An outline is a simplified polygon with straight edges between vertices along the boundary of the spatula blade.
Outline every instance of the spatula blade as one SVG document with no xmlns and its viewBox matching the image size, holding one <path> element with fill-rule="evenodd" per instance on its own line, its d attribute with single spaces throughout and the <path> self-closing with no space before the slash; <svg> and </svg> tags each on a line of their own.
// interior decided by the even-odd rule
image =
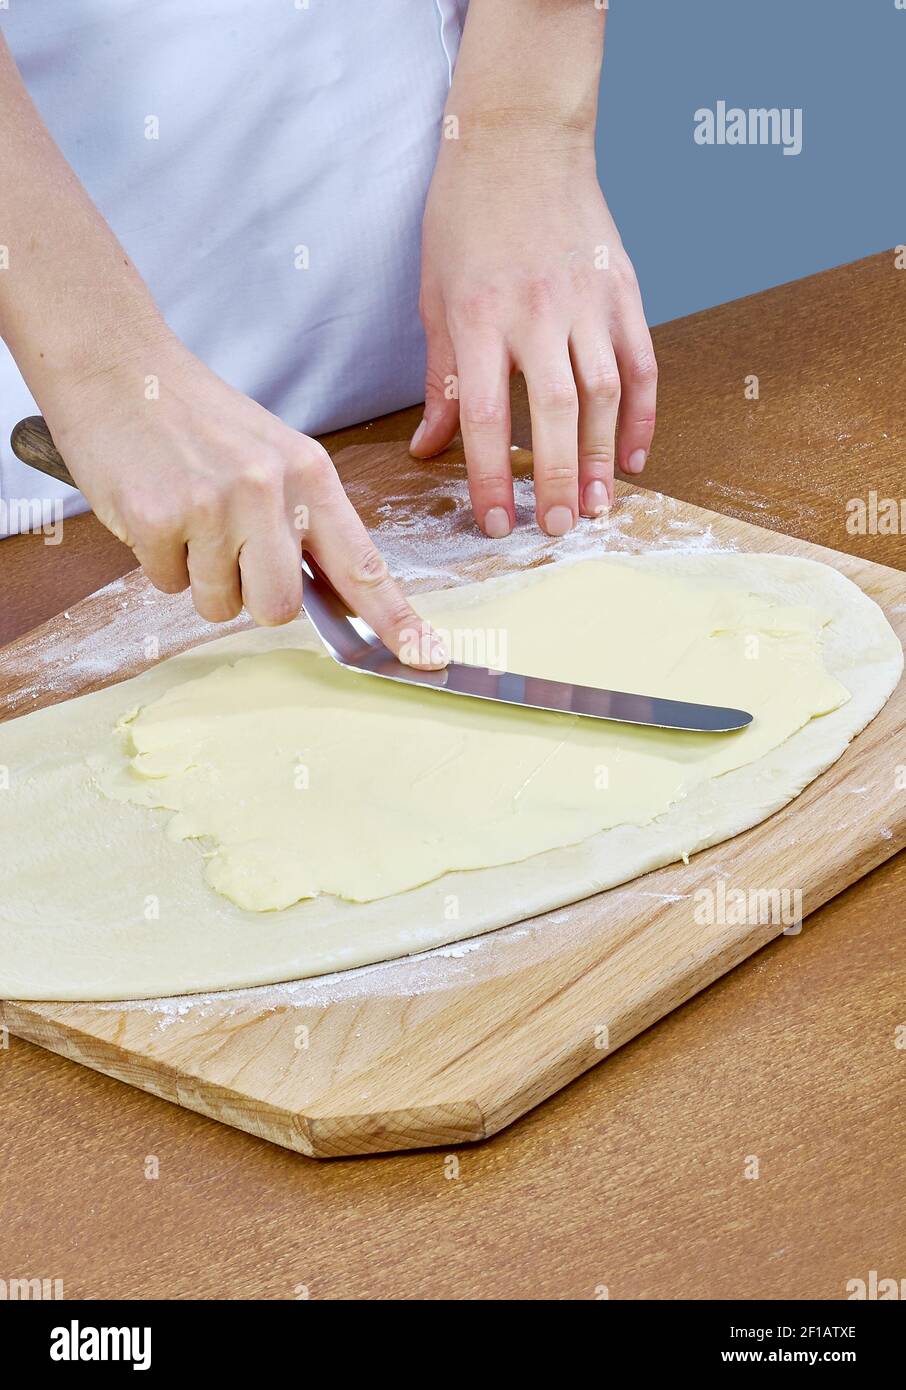
<svg viewBox="0 0 906 1390">
<path fill-rule="evenodd" d="M 348 669 L 423 688 L 490 701 L 611 721 L 666 729 L 713 733 L 739 730 L 752 723 L 752 715 L 745 711 L 614 691 L 452 662 L 442 670 L 418 670 L 400 663 L 387 648 L 372 648 L 355 662 L 343 663 Z"/>
</svg>

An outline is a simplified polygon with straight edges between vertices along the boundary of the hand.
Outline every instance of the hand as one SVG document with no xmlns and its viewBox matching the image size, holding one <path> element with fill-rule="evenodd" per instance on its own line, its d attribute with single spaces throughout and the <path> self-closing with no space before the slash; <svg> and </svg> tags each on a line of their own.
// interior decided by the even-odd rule
<svg viewBox="0 0 906 1390">
<path fill-rule="evenodd" d="M 637 475 L 645 465 L 655 425 L 657 367 L 636 278 L 598 185 L 591 142 L 536 141 L 549 149 L 527 159 L 524 136 L 509 151 L 507 133 L 497 128 L 485 143 L 444 140 L 427 202 L 423 233 L 421 312 L 427 339 L 426 412 L 409 448 L 415 457 L 429 457 L 446 447 L 461 428 L 473 509 L 478 523 L 491 538 L 506 536 L 515 522 L 510 456 L 509 376 L 517 368 L 525 375 L 531 414 L 537 521 L 548 534 L 563 535 L 581 515 L 594 516 L 612 504 L 615 458 L 622 471 Z"/>
<path fill-rule="evenodd" d="M 190 588 L 199 615 L 212 622 L 230 621 L 245 607 L 260 625 L 284 624 L 298 615 L 302 599 L 300 556 L 303 540 L 344 599 L 408 665 L 444 666 L 443 648 L 398 590 L 345 493 L 328 454 L 316 441 L 294 430 L 217 377 L 165 330 L 140 340 L 128 355 L 55 393 L 52 408 L 44 407 L 55 443 L 100 520 L 135 553 L 155 587 L 169 594 Z"/>
</svg>

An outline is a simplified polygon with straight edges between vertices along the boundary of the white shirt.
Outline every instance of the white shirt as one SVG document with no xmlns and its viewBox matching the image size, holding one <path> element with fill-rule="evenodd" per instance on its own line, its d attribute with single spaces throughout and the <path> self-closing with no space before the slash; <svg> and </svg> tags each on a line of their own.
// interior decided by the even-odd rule
<svg viewBox="0 0 906 1390">
<path fill-rule="evenodd" d="M 413 404 L 423 398 L 424 347 L 417 309 L 420 223 L 468 0 L 153 0 L 26 0 L 3 12 L 3 30 L 29 91 L 56 141 L 143 276 L 166 320 L 186 345 L 224 379 L 295 427 L 312 435 Z M 65 514 L 86 509 L 80 494 L 18 463 L 9 447 L 9 432 L 19 417 L 40 413 L 5 346 L 0 345 L 0 535 L 28 526 L 20 499 L 65 498 Z"/>
</svg>

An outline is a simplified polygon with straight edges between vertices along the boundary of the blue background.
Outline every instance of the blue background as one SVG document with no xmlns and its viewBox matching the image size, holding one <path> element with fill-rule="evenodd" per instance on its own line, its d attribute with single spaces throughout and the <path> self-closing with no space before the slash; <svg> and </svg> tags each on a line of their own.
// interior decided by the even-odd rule
<svg viewBox="0 0 906 1390">
<path fill-rule="evenodd" d="M 598 126 L 598 161 L 601 184 L 641 283 L 649 322 L 658 323 L 906 242 L 906 11 L 895 9 L 894 0 L 610 0 Z M 697 146 L 693 140 L 695 110 L 715 106 L 720 98 L 732 107 L 803 107 L 803 150 L 797 157 L 785 156 L 781 146 Z"/>
</svg>

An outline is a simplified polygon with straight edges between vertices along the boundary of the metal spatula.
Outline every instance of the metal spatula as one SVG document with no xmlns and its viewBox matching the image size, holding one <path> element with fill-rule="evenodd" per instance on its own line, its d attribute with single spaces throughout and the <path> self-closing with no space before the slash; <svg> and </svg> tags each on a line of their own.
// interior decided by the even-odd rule
<svg viewBox="0 0 906 1390">
<path fill-rule="evenodd" d="M 696 732 L 721 733 L 742 729 L 752 722 L 752 715 L 746 711 L 607 690 L 453 662 L 441 670 L 419 670 L 401 663 L 363 620 L 354 615 L 307 551 L 302 553 L 305 612 L 331 657 L 346 669 L 422 688 L 501 703 L 625 723 Z M 55 448 L 44 420 L 31 416 L 14 427 L 11 441 L 14 452 L 23 462 L 75 487 L 66 465 Z"/>
</svg>

